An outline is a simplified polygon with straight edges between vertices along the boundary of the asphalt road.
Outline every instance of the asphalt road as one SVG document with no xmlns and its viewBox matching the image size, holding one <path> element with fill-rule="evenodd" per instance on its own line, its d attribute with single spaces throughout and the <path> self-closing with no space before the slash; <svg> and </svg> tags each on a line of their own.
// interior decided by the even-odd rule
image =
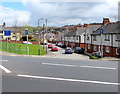
<svg viewBox="0 0 120 94">
<path fill-rule="evenodd" d="M 0 66 L 1 70 L 3 71 L 2 74 L 2 91 L 5 92 L 118 92 L 118 62 L 116 61 L 109 61 L 81 60 L 60 59 L 54 58 L 35 57 L 15 56 L 4 56 L 3 54 L 2 59 L 2 66 Z"/>
</svg>

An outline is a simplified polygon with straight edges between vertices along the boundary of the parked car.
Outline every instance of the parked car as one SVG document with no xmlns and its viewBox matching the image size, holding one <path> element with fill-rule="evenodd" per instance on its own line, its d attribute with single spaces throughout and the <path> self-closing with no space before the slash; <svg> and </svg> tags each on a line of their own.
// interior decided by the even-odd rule
<svg viewBox="0 0 120 94">
<path fill-rule="evenodd" d="M 72 54 L 73 52 L 74 51 L 70 48 L 66 48 L 68 49 L 65 49 L 65 54 Z"/>
<path fill-rule="evenodd" d="M 52 48 L 53 47 L 51 43 L 50 45 L 49 43 L 48 48 Z"/>
<path fill-rule="evenodd" d="M 97 51 L 99 52 L 94 52 L 93 51 L 92 56 L 97 56 L 95 57 L 101 58 L 101 52 Z"/>
<path fill-rule="evenodd" d="M 32 44 L 32 43 L 28 41 L 27 43 L 27 41 L 23 41 L 23 44 Z"/>
<path fill-rule="evenodd" d="M 53 47 L 52 46 L 51 51 L 58 51 L 58 48 L 57 47 Z"/>
<path fill-rule="evenodd" d="M 80 47 L 75 47 L 74 52 L 74 53 L 83 54 L 84 54 L 84 49 Z"/>
<path fill-rule="evenodd" d="M 67 46 L 65 44 L 61 44 L 60 48 L 61 47 L 62 48 L 66 48 Z"/>
<path fill-rule="evenodd" d="M 58 43 L 58 46 L 61 47 L 62 43 Z"/>
</svg>

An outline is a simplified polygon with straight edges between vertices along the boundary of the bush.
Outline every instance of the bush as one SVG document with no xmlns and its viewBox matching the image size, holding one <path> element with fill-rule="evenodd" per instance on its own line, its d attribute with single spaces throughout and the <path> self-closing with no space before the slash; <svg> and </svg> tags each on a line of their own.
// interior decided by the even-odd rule
<svg viewBox="0 0 120 94">
<path fill-rule="evenodd" d="M 98 57 L 94 56 L 90 56 L 90 59 L 100 59 Z"/>
<path fill-rule="evenodd" d="M 37 41 L 38 43 L 39 39 L 32 39 L 29 41 Z"/>
</svg>

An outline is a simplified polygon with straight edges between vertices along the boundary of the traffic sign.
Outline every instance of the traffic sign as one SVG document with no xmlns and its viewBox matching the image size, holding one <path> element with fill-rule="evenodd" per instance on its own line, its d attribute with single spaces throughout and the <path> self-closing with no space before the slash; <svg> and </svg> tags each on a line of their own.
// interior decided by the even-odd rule
<svg viewBox="0 0 120 94">
<path fill-rule="evenodd" d="M 102 29 L 100 29 L 100 34 L 103 34 L 104 32 L 104 30 Z"/>
<path fill-rule="evenodd" d="M 11 35 L 11 31 L 9 30 L 5 30 L 4 32 L 4 36 L 10 36 Z"/>
<path fill-rule="evenodd" d="M 25 30 L 25 34 L 28 35 L 28 30 Z"/>
</svg>

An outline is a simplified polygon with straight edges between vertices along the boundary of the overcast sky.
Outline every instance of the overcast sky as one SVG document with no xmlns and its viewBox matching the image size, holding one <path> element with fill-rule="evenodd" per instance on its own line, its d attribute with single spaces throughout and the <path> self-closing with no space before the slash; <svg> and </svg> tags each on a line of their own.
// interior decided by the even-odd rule
<svg viewBox="0 0 120 94">
<path fill-rule="evenodd" d="M 45 19 L 48 19 L 48 26 L 60 26 L 73 24 L 77 24 L 82 23 L 80 24 L 89 23 L 102 22 L 103 18 L 105 17 L 109 17 L 111 21 L 115 21 L 117 20 L 116 17 L 118 17 L 118 1 L 120 0 L 104 0 L 104 2 L 50 2 L 38 2 L 40 1 L 36 2 L 27 2 L 30 0 L 23 1 L 25 0 L 22 0 L 18 2 L 1 2 L 0 9 L 0 24 L 1 26 L 3 22 L 6 22 L 7 26 L 12 26 L 16 24 L 20 26 L 22 26 L 28 24 L 33 26 L 37 26 L 38 24 L 38 19 L 43 18 L 45 18 L 41 21 L 40 22 L 41 27 L 42 25 L 45 21 Z"/>
</svg>

